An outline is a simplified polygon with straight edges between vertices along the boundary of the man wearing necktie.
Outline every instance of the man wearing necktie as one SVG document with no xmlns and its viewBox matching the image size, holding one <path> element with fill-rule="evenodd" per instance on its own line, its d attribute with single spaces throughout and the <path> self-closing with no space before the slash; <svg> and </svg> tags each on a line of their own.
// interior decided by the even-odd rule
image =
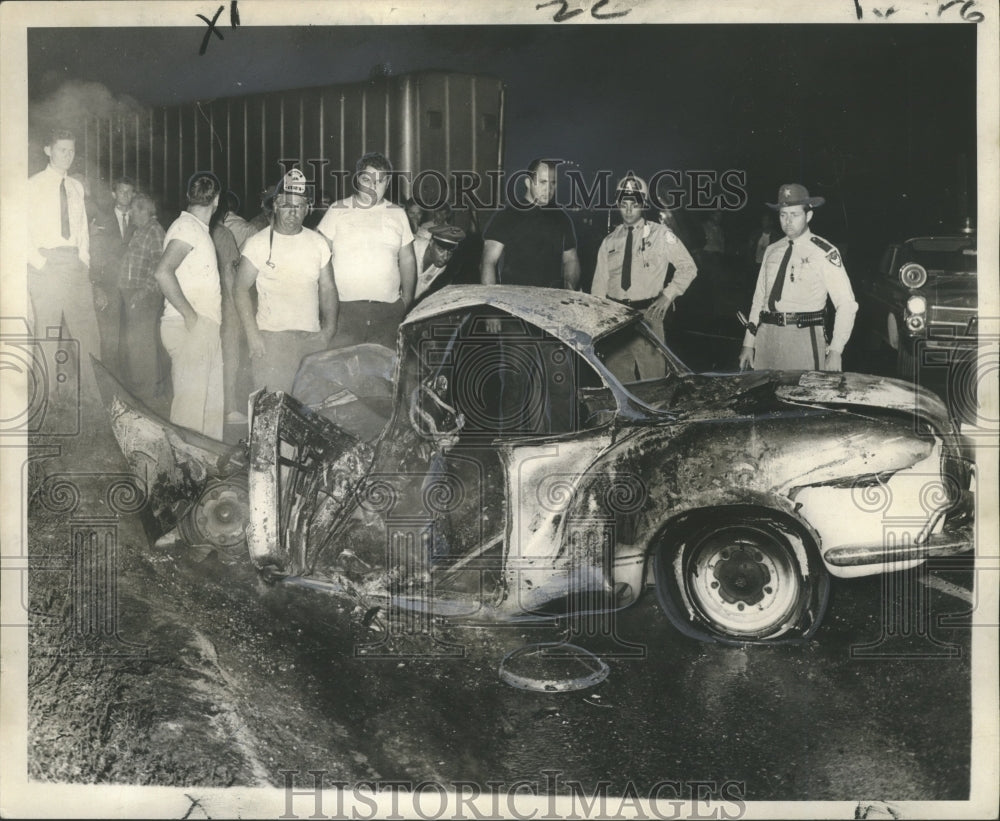
<svg viewBox="0 0 1000 821">
<path fill-rule="evenodd" d="M 35 337 L 41 339 L 59 336 L 67 341 L 61 346 L 73 368 L 79 368 L 79 384 L 74 378 L 66 379 L 66 367 L 49 363 L 48 399 L 55 402 L 76 403 L 75 384 L 81 385 L 84 398 L 96 402 L 99 398 L 89 356 L 99 354 L 99 336 L 89 272 L 90 258 L 90 242 L 83 184 L 67 175 L 75 157 L 75 137 L 71 131 L 57 128 L 48 135 L 43 148 L 48 160 L 48 167 L 28 179 L 28 249 L 27 282 Z M 78 346 L 67 340 L 75 340 Z"/>
<path fill-rule="evenodd" d="M 120 366 L 124 356 L 120 349 L 125 307 L 123 296 L 119 288 L 119 272 L 134 228 L 131 224 L 130 207 L 135 195 L 136 185 L 130 177 L 121 177 L 113 183 L 113 207 L 106 210 L 102 209 L 94 218 L 90 226 L 92 259 L 91 276 L 94 282 L 94 297 L 101 339 L 101 359 L 103 364 L 121 379 L 124 372 Z"/>
<path fill-rule="evenodd" d="M 599 248 L 591 290 L 594 295 L 611 299 L 642 311 L 649 325 L 660 340 L 664 340 L 664 319 L 675 300 L 685 292 L 697 274 L 696 264 L 679 238 L 668 226 L 658 222 L 647 222 L 643 215 L 648 190 L 645 181 L 630 172 L 617 186 L 615 198 L 623 221 L 604 240 Z M 637 343 L 616 354 L 615 362 L 609 365 L 618 376 L 627 382 L 664 376 L 665 360 L 644 345 Z"/>
<path fill-rule="evenodd" d="M 779 189 L 778 202 L 767 206 L 778 211 L 784 237 L 767 248 L 761 264 L 739 362 L 741 369 L 819 370 L 842 371 L 842 353 L 850 337 L 858 307 L 838 250 L 827 241 L 811 233 L 809 226 L 814 209 L 826 201 L 821 197 L 810 197 L 804 185 L 786 184 Z M 823 329 L 824 313 L 828 296 L 836 311 L 832 336 L 827 344 Z"/>
</svg>

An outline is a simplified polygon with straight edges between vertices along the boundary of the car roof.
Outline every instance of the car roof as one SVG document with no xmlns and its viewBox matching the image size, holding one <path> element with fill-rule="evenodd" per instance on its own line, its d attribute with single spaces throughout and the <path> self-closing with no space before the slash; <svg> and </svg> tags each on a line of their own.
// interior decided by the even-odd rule
<svg viewBox="0 0 1000 821">
<path fill-rule="evenodd" d="M 403 325 L 408 325 L 457 310 L 481 306 L 491 306 L 539 327 L 579 351 L 585 348 L 594 340 L 635 317 L 635 312 L 621 304 L 585 293 L 559 289 L 524 286 L 468 285 L 452 285 L 432 294 L 416 306 L 405 318 Z"/>
</svg>

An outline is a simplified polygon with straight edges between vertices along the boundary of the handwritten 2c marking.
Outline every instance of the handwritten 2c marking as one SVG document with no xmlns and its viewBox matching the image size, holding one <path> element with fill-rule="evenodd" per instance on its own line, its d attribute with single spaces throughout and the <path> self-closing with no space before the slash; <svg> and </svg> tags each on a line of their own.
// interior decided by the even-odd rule
<svg viewBox="0 0 1000 821">
<path fill-rule="evenodd" d="M 551 6 L 560 6 L 552 18 L 555 22 L 563 22 L 583 13 L 584 9 L 578 8 L 570 10 L 568 0 L 549 0 L 548 2 L 536 4 L 536 11 Z M 622 11 L 608 12 L 600 12 L 599 10 L 606 6 L 611 0 L 597 0 L 590 9 L 592 17 L 599 20 L 610 19 L 624 16 L 630 13 L 631 9 L 626 9 Z"/>
</svg>

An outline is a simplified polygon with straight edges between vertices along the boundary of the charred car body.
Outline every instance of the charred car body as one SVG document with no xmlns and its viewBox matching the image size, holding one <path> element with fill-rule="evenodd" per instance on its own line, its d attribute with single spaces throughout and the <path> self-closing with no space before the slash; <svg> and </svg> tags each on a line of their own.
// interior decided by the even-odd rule
<svg viewBox="0 0 1000 821">
<path fill-rule="evenodd" d="M 651 583 L 671 620 L 684 632 L 709 641 L 770 642 L 809 637 L 825 613 L 829 579 L 895 571 L 972 547 L 972 463 L 941 402 L 932 394 L 889 379 L 847 373 L 777 372 L 694 375 L 649 331 L 638 312 L 580 293 L 536 288 L 455 286 L 431 296 L 410 313 L 400 329 L 397 355 L 373 345 L 323 353 L 303 363 L 295 390 L 309 405 L 280 392 L 252 396 L 248 455 L 191 435 L 153 418 L 107 380 L 114 431 L 133 468 L 149 489 L 149 516 L 161 530 L 179 523 L 186 537 L 240 549 L 244 522 L 251 561 L 269 580 L 318 588 L 363 604 L 418 612 L 455 623 L 532 620 L 626 607 Z M 659 353 L 666 376 L 638 382 L 617 365 L 616 351 L 639 344 Z"/>
</svg>

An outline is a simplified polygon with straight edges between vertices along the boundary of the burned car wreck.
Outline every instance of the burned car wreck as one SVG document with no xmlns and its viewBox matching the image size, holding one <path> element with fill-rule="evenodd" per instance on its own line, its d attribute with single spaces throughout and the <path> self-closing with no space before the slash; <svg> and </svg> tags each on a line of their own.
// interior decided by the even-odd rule
<svg viewBox="0 0 1000 821">
<path fill-rule="evenodd" d="M 677 628 L 702 640 L 759 643 L 803 639 L 815 633 L 825 612 L 831 576 L 850 577 L 890 572 L 972 548 L 972 456 L 935 395 L 894 380 L 850 373 L 772 372 L 694 374 L 651 333 L 638 312 L 579 292 L 522 287 L 451 286 L 427 299 L 409 313 L 400 329 L 396 354 L 374 345 L 324 352 L 304 360 L 293 396 L 265 391 L 251 397 L 249 445 L 232 448 L 170 425 L 147 412 L 105 374 L 101 375 L 117 441 L 147 492 L 146 523 L 159 534 L 175 527 L 190 544 L 212 544 L 233 556 L 243 553 L 270 583 L 303 585 L 370 606 L 422 614 L 456 624 L 548 619 L 627 607 L 650 585 Z M 636 382 L 619 353 L 639 345 L 663 358 L 664 377 Z"/>
</svg>

